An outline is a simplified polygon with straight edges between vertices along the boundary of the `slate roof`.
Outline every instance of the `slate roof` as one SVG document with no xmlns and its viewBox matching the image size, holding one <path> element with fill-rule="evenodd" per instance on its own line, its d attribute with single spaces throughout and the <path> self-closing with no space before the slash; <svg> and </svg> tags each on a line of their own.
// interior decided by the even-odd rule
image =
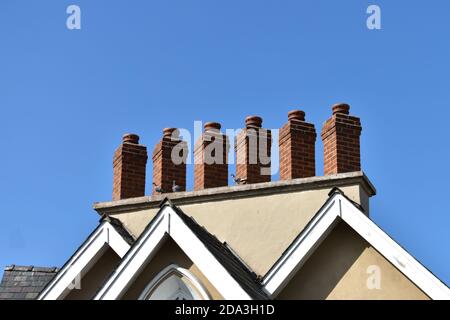
<svg viewBox="0 0 450 320">
<path fill-rule="evenodd" d="M 179 208 L 171 203 L 170 200 L 166 199 L 160 204 L 162 206 L 167 204 L 177 213 L 184 222 L 205 246 L 240 285 L 253 299 L 260 300 L 269 300 L 270 298 L 264 290 L 260 280 L 254 272 L 244 263 L 242 259 L 237 256 L 228 245 L 228 244 L 220 242 L 215 236 L 210 233 L 203 227 L 198 224 L 193 218 L 188 216 Z"/>
<path fill-rule="evenodd" d="M 5 268 L 4 271 L 3 278 L 0 284 L 0 300 L 34 300 L 51 279 L 55 276 L 58 271 L 58 268 L 51 268 L 28 266 L 17 266 L 13 265 Z"/>
</svg>

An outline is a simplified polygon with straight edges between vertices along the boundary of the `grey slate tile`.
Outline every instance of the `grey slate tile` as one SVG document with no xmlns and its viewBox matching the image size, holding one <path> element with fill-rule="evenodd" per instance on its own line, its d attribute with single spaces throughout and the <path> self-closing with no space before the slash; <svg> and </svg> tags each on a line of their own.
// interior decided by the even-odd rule
<svg viewBox="0 0 450 320">
<path fill-rule="evenodd" d="M 38 294 L 39 293 L 27 293 L 24 298 L 24 299 L 29 300 L 33 300 L 37 298 Z"/>
<path fill-rule="evenodd" d="M 3 278 L 0 284 L 0 300 L 24 300 L 36 299 L 38 295 L 42 290 L 53 278 L 56 274 L 58 270 L 57 268 L 48 268 L 28 266 L 13 266 L 5 267 Z"/>
</svg>

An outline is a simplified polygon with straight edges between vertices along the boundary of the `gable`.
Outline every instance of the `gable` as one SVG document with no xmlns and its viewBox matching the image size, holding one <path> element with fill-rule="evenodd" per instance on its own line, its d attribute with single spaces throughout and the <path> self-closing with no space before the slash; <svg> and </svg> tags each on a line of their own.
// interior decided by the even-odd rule
<svg viewBox="0 0 450 320">
<path fill-rule="evenodd" d="M 148 284 L 164 269 L 171 265 L 176 265 L 191 272 L 204 287 L 212 299 L 217 300 L 223 300 L 222 296 L 197 267 L 173 240 L 169 237 L 167 237 L 152 259 L 145 265 L 140 273 L 134 279 L 121 298 L 124 300 L 137 300 L 144 291 Z"/>
<path fill-rule="evenodd" d="M 349 226 L 345 222 L 341 221 L 315 251 L 280 293 L 276 299 L 371 299 L 398 299 L 419 300 L 430 299 L 422 291 Z M 374 268 L 378 268 L 380 278 L 379 289 L 373 286 L 372 278 Z"/>
<path fill-rule="evenodd" d="M 244 300 L 253 299 L 268 299 L 267 293 L 256 276 L 234 253 L 226 243 L 222 243 L 194 220 L 186 215 L 166 198 L 161 205 L 161 210 L 151 222 L 147 225 L 146 229 L 127 253 L 117 268 L 94 297 L 97 300 L 111 300 L 120 299 L 146 264 L 154 258 L 161 245 L 170 237 L 190 259 L 215 287 L 225 299 L 240 299 Z"/>
<path fill-rule="evenodd" d="M 308 259 L 333 230 L 339 222 L 343 221 L 361 237 L 375 249 L 388 261 L 429 297 L 434 300 L 450 300 L 450 289 L 384 232 L 363 213 L 360 206 L 352 201 L 336 187 L 330 193 L 330 197 L 313 218 L 266 275 L 262 282 L 266 291 L 274 298 L 279 294 L 307 261 Z"/>
<path fill-rule="evenodd" d="M 40 293 L 37 299 L 42 300 L 54 300 L 63 299 L 68 295 L 72 293 L 74 287 L 81 278 L 89 273 L 89 272 L 103 256 L 105 252 L 111 249 L 121 258 L 128 251 L 133 240 L 131 236 L 117 219 L 105 217 L 97 227 L 69 259 L 50 282 L 43 289 Z"/>
<path fill-rule="evenodd" d="M 120 257 L 112 249 L 108 247 L 99 259 L 95 263 L 90 269 L 80 275 L 79 282 L 79 288 L 75 288 L 71 290 L 69 294 L 63 300 L 87 300 L 92 299 L 98 290 L 120 262 Z"/>
</svg>

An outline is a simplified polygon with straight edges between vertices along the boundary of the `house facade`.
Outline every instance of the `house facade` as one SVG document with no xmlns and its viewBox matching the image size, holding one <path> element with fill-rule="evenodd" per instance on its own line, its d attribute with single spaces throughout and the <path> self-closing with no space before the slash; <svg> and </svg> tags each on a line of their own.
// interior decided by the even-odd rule
<svg viewBox="0 0 450 320">
<path fill-rule="evenodd" d="M 153 182 L 152 194 L 147 196 L 145 190 L 146 180 L 147 148 L 139 143 L 139 137 L 133 133 L 125 135 L 113 158 L 113 200 L 93 204 L 101 220 L 91 234 L 60 269 L 54 269 L 32 294 L 21 296 L 10 291 L 16 286 L 12 272 L 21 270 L 33 280 L 33 269 L 13 266 L 6 270 L 0 289 L 0 298 L 34 298 L 42 300 L 118 300 L 181 300 L 362 299 L 401 299 L 428 300 L 450 299 L 450 289 L 384 232 L 370 218 L 370 199 L 377 194 L 375 188 L 361 169 L 360 150 L 360 135 L 362 130 L 360 119 L 351 115 L 348 104 L 333 105 L 331 117 L 324 123 L 321 134 L 324 151 L 324 176 L 316 176 L 315 152 L 317 136 L 315 126 L 305 120 L 305 113 L 298 110 L 289 113 L 287 122 L 279 130 L 280 181 L 270 181 L 272 132 L 262 127 L 262 119 L 256 116 L 248 117 L 244 128 L 236 137 L 235 146 L 236 160 L 235 185 L 228 186 L 228 162 L 229 140 L 218 123 L 206 123 L 203 133 L 194 145 L 194 191 L 186 191 L 186 163 L 188 147 L 173 128 L 164 129 L 163 136 L 152 152 Z"/>
</svg>

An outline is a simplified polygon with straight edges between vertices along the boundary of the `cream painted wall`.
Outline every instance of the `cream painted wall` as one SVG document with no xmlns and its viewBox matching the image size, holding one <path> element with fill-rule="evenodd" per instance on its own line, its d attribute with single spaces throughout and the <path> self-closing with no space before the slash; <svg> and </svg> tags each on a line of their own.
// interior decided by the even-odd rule
<svg viewBox="0 0 450 320">
<path fill-rule="evenodd" d="M 204 286 L 214 300 L 223 300 L 223 298 L 220 294 L 210 282 L 184 253 L 174 241 L 170 238 L 168 238 L 155 255 L 146 265 L 124 294 L 121 299 L 126 300 L 137 300 L 148 284 L 164 269 L 171 264 L 175 264 L 182 268 L 189 270 Z"/>
<path fill-rule="evenodd" d="M 423 300 L 429 298 L 379 253 L 345 223 L 341 222 L 324 241 L 297 273 L 283 291 L 279 294 L 278 299 L 386 299 L 400 299 Z M 369 266 L 377 266 L 381 272 L 380 289 L 369 290 L 367 284 L 369 276 L 368 271 Z"/>
<path fill-rule="evenodd" d="M 203 226 L 211 233 L 217 236 L 220 241 L 226 241 L 241 258 L 259 275 L 263 277 L 316 213 L 328 198 L 330 188 L 320 189 L 250 197 L 183 205 L 179 206 L 185 213 L 195 218 L 198 223 Z M 136 236 L 140 235 L 148 223 L 158 212 L 159 208 L 117 214 L 113 217 L 120 219 L 125 226 Z M 364 190 L 358 185 L 352 185 L 341 188 L 349 198 L 356 202 L 368 207 L 368 197 Z"/>
</svg>

